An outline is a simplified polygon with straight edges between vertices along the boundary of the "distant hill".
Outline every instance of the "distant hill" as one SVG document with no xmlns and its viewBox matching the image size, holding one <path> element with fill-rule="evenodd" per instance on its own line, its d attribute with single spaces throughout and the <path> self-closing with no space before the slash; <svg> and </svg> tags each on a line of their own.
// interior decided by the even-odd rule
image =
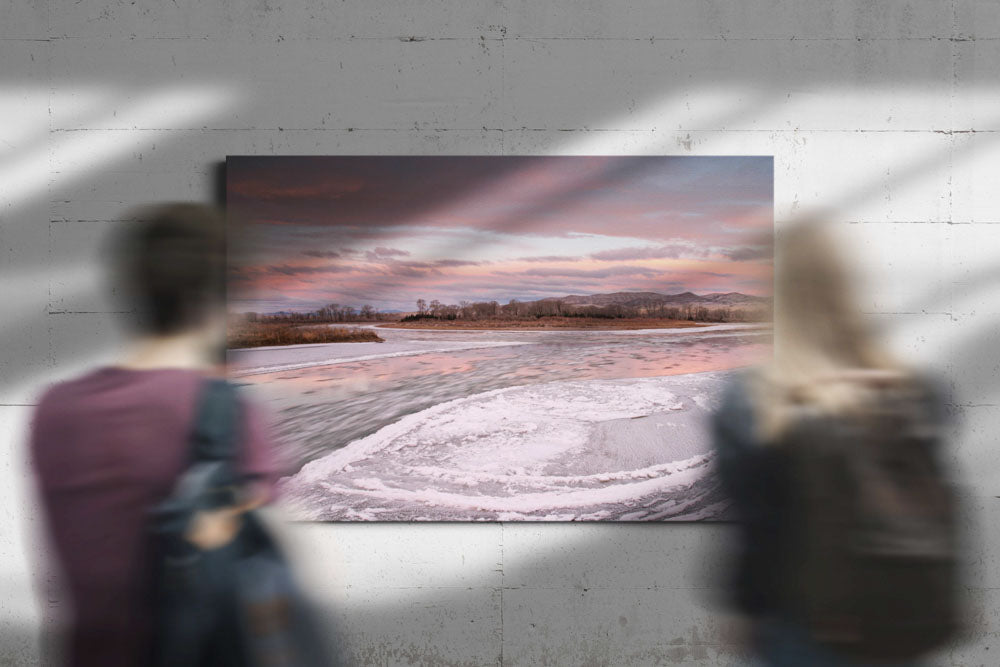
<svg viewBox="0 0 1000 667">
<path fill-rule="evenodd" d="M 677 294 L 664 294 L 653 292 L 622 292 L 586 295 L 570 295 L 563 297 L 550 297 L 539 301 L 561 301 L 565 304 L 583 306 L 605 306 L 614 304 L 637 307 L 656 305 L 684 306 L 688 305 L 699 306 L 753 306 L 769 304 L 770 298 L 744 294 L 738 292 L 714 293 L 700 295 L 688 291 Z"/>
</svg>

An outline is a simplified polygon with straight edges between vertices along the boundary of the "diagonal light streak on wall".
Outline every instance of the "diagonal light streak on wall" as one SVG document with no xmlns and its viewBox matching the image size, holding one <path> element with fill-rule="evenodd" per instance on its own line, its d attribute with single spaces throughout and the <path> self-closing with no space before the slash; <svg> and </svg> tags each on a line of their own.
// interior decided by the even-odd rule
<svg viewBox="0 0 1000 667">
<path fill-rule="evenodd" d="M 169 86 L 151 92 L 136 103 L 117 112 L 91 127 L 74 130 L 59 130 L 52 132 L 50 141 L 43 147 L 37 145 L 23 154 L 8 160 L 0 169 L 0 207 L 12 206 L 21 200 L 42 195 L 51 184 L 57 184 L 80 178 L 97 170 L 104 164 L 122 156 L 134 148 L 134 144 L 126 141 L 108 140 L 108 133 L 92 133 L 91 130 L 127 128 L 148 130 L 141 135 L 145 141 L 150 143 L 166 130 L 157 130 L 166 126 L 201 123 L 212 116 L 237 105 L 242 99 L 233 89 L 223 86 Z M 59 164 L 66 165 L 58 172 L 51 172 L 51 160 L 58 157 Z M 122 139 L 128 137 L 128 129 L 123 129 Z"/>
</svg>

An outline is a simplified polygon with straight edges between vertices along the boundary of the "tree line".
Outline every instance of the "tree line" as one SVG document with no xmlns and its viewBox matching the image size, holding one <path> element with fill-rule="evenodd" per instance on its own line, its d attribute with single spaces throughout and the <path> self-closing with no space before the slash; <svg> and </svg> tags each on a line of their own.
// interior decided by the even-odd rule
<svg viewBox="0 0 1000 667">
<path fill-rule="evenodd" d="M 767 320 L 770 315 L 769 307 L 761 306 L 721 306 L 656 304 L 630 305 L 615 303 L 600 306 L 569 304 L 560 299 L 548 299 L 536 301 L 520 301 L 512 298 L 506 305 L 494 300 L 477 302 L 462 301 L 457 304 L 445 304 L 436 299 L 429 301 L 421 298 L 416 301 L 417 311 L 401 318 L 399 314 L 382 312 L 368 304 L 358 307 L 332 303 L 310 312 L 264 314 L 255 312 L 243 313 L 246 322 L 323 323 L 402 321 L 415 321 L 423 319 L 476 321 L 493 319 L 512 320 L 552 317 L 668 319 L 704 322 L 750 322 Z"/>
<path fill-rule="evenodd" d="M 313 311 L 306 312 L 262 314 L 257 312 L 247 312 L 242 315 L 249 322 L 313 323 L 328 323 L 370 321 L 392 321 L 400 318 L 397 314 L 381 312 L 369 304 L 363 305 L 359 308 L 335 303 L 331 303 Z"/>
<path fill-rule="evenodd" d="M 623 318 L 670 319 L 707 322 L 741 322 L 764 321 L 770 316 L 769 308 L 757 306 L 721 306 L 654 304 L 641 305 L 609 304 L 603 306 L 568 304 L 560 299 L 548 299 L 536 301 L 520 301 L 513 299 L 502 305 L 496 301 L 474 302 L 463 301 L 458 304 L 446 305 L 437 300 L 417 299 L 417 313 L 403 317 L 401 321 L 413 321 L 423 319 L 454 320 L 469 320 L 498 319 L 509 320 L 552 317 Z"/>
</svg>

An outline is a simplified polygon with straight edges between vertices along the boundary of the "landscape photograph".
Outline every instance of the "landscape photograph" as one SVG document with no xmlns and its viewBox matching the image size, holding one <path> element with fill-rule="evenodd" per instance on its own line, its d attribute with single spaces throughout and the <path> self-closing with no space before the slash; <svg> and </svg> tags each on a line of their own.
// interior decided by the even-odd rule
<svg viewBox="0 0 1000 667">
<path fill-rule="evenodd" d="M 309 521 L 696 521 L 727 519 L 728 505 L 715 478 L 707 421 L 731 375 L 771 354 L 773 160 L 762 156 L 245 156 L 226 159 L 226 199 L 231 221 L 228 289 L 230 374 L 261 406 L 280 448 L 282 501 L 296 519 Z"/>
</svg>

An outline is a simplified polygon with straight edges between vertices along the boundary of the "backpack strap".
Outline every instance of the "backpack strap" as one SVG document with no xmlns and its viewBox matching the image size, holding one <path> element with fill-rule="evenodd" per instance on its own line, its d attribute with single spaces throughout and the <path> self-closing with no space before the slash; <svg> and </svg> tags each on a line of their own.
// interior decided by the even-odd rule
<svg viewBox="0 0 1000 667">
<path fill-rule="evenodd" d="M 239 425 L 241 421 L 241 410 L 235 386 L 223 379 L 212 378 L 203 382 L 200 392 L 193 429 L 190 436 L 189 473 L 183 477 L 195 487 L 209 506 L 220 506 L 234 503 L 239 477 L 236 464 L 237 446 L 240 440 Z"/>
<path fill-rule="evenodd" d="M 191 439 L 191 463 L 225 461 L 233 461 L 236 455 L 237 429 L 239 413 L 239 404 L 234 385 L 223 379 L 211 378 L 204 381 L 201 388 Z"/>
</svg>

